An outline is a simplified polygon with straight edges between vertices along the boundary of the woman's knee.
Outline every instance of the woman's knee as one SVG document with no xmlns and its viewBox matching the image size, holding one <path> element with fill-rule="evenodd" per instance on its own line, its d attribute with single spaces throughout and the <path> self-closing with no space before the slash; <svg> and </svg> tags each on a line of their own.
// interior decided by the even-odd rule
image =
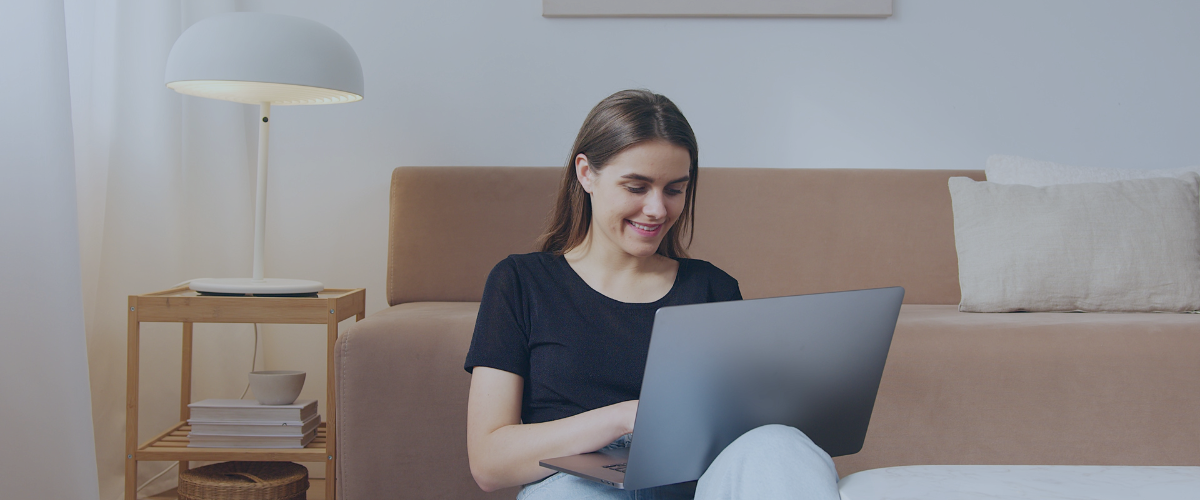
<svg viewBox="0 0 1200 500">
<path fill-rule="evenodd" d="M 822 464 L 830 470 L 836 479 L 836 469 L 830 456 L 799 429 L 787 425 L 771 424 L 758 427 L 748 431 L 731 443 L 727 449 L 732 455 L 741 455 L 747 458 L 755 457 L 761 460 L 780 461 L 787 463 L 808 463 L 810 468 Z"/>
<path fill-rule="evenodd" d="M 838 475 L 830 457 L 800 430 L 786 425 L 765 425 L 744 433 L 720 453 L 699 481 L 696 498 L 794 498 L 800 491 L 808 498 L 836 499 Z"/>
<path fill-rule="evenodd" d="M 730 445 L 745 446 L 757 450 L 779 447 L 794 447 L 813 448 L 820 450 L 807 435 L 798 429 L 790 426 L 778 424 L 770 424 L 758 427 L 743 434 Z"/>
<path fill-rule="evenodd" d="M 775 441 L 776 440 L 792 440 L 797 439 L 809 441 L 809 438 L 801 431 L 795 427 L 779 424 L 768 424 L 753 429 L 743 434 L 742 438 L 761 440 Z"/>
</svg>

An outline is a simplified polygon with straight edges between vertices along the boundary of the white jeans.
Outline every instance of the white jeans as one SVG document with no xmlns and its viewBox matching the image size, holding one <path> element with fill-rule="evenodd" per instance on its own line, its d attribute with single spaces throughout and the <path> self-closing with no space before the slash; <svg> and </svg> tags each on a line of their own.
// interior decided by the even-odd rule
<svg viewBox="0 0 1200 500">
<path fill-rule="evenodd" d="M 798 429 L 781 425 L 767 425 L 752 430 L 742 435 L 721 452 L 697 482 L 637 490 L 621 490 L 563 473 L 557 473 L 539 482 L 525 486 L 518 495 L 517 500 L 674 500 L 679 499 L 720 500 L 750 499 L 759 500 L 792 499 L 817 500 L 839 500 L 837 471 L 831 458 Z"/>
</svg>

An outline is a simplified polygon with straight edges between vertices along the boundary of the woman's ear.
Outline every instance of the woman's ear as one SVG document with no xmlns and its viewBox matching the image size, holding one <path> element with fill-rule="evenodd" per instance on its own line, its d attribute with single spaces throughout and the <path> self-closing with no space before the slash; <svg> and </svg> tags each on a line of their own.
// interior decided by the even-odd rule
<svg viewBox="0 0 1200 500">
<path fill-rule="evenodd" d="M 580 153 L 575 158 L 575 169 L 577 178 L 586 193 L 592 194 L 594 187 L 594 173 L 588 160 L 584 154 Z"/>
</svg>

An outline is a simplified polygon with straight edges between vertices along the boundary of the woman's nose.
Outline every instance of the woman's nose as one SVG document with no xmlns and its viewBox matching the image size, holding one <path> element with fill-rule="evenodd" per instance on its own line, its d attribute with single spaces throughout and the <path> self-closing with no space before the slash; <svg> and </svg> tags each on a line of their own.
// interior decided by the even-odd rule
<svg viewBox="0 0 1200 500">
<path fill-rule="evenodd" d="M 654 219 L 658 219 L 665 218 L 667 214 L 664 197 L 662 191 L 654 191 L 647 198 L 643 208 L 643 212 L 645 215 Z"/>
</svg>

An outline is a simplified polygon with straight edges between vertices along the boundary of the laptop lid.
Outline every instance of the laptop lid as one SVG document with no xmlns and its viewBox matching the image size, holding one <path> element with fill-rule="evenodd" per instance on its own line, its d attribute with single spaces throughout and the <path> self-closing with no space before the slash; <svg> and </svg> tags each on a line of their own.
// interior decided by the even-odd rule
<svg viewBox="0 0 1200 500">
<path fill-rule="evenodd" d="M 665 307 L 656 313 L 623 488 L 637 489 L 696 480 L 724 448 L 742 434 L 761 425 L 783 424 L 799 428 L 831 456 L 852 454 L 861 450 L 904 294 L 903 287 L 887 288 Z"/>
</svg>

